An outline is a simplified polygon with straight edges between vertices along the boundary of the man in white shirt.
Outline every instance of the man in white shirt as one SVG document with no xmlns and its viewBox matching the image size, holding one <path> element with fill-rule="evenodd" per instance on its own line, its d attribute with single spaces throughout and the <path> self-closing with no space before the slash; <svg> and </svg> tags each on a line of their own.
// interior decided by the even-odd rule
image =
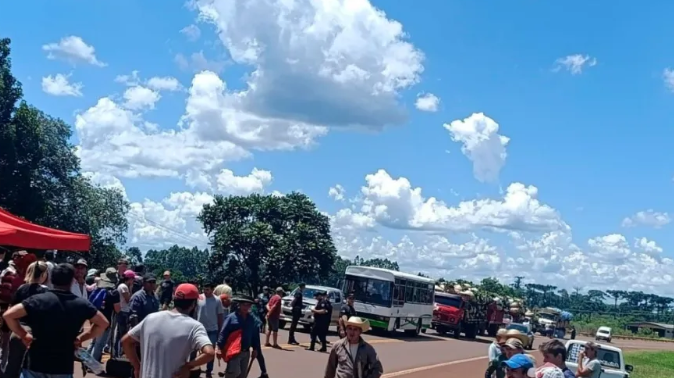
<svg viewBox="0 0 674 378">
<path fill-rule="evenodd" d="M 127 269 L 122 275 L 123 280 L 116 289 L 120 295 L 120 311 L 117 315 L 116 321 L 117 323 L 117 329 L 115 339 L 115 345 L 117 356 L 121 355 L 121 339 L 128 331 L 130 311 L 131 288 L 135 278 L 135 273 Z"/>
<path fill-rule="evenodd" d="M 78 297 L 88 299 L 89 289 L 86 284 L 85 280 L 88 266 L 86 260 L 80 258 L 74 265 L 75 269 L 75 273 L 72 285 L 71 286 L 71 292 Z"/>
<path fill-rule="evenodd" d="M 126 355 L 134 369 L 136 377 L 160 377 L 187 376 L 192 370 L 213 360 L 215 356 L 215 351 L 204 326 L 189 315 L 195 310 L 199 296 L 198 290 L 193 284 L 180 284 L 174 292 L 174 309 L 170 311 L 161 311 L 150 314 L 123 337 L 122 346 Z M 188 358 L 193 350 L 202 352 L 197 358 L 189 362 Z M 140 344 L 142 360 L 140 361 L 136 348 Z"/>
</svg>

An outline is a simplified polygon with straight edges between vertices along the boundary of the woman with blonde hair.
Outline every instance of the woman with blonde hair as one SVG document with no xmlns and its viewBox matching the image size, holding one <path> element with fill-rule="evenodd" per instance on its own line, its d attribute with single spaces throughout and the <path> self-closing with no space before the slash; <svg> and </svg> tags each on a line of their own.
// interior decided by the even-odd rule
<svg viewBox="0 0 674 378">
<path fill-rule="evenodd" d="M 10 307 L 21 303 L 28 298 L 34 295 L 46 292 L 49 289 L 44 285 L 48 277 L 48 264 L 44 261 L 37 261 L 30 264 L 26 270 L 25 278 L 24 279 L 25 283 L 18 288 L 11 302 Z M 8 358 L 3 377 L 10 378 L 19 378 L 22 370 L 26 348 L 21 339 L 13 333 L 10 337 Z M 28 325 L 22 321 L 21 324 L 24 328 L 28 328 Z"/>
</svg>

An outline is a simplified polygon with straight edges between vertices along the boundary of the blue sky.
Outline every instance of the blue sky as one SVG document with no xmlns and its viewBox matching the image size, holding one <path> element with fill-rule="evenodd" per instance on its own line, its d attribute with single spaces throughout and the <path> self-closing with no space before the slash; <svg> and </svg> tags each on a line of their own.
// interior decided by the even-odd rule
<svg viewBox="0 0 674 378">
<path fill-rule="evenodd" d="M 4 8 L 14 16 L 0 24 L 0 35 L 12 38 L 13 73 L 23 82 L 26 101 L 72 124 L 85 169 L 99 184 L 123 187 L 131 203 L 129 243 L 150 249 L 174 243 L 195 244 L 206 240 L 193 216 L 212 194 L 279 193 L 302 190 L 333 218 L 333 235 L 341 254 L 396 258 L 407 271 L 424 271 L 436 276 L 478 278 L 493 275 L 507 281 L 526 267 L 528 279 L 565 286 L 630 288 L 672 294 L 674 241 L 668 233 L 674 166 L 665 151 L 672 136 L 674 74 L 668 85 L 666 70 L 674 65 L 674 51 L 668 45 L 674 3 L 633 6 L 623 1 L 608 6 L 579 1 L 555 2 L 448 1 L 420 7 L 410 2 L 341 0 L 333 7 L 319 7 L 302 0 L 291 10 L 274 0 L 203 0 L 192 3 L 168 2 L 159 10 L 153 2 L 40 2 L 11 2 Z M 472 159 L 450 124 L 464 121 L 470 132 L 464 138 L 497 138 L 479 142 Z M 512 182 L 538 188 L 534 199 L 520 190 L 510 203 L 502 198 Z M 480 119 L 479 112 L 499 126 L 493 134 L 479 134 Z M 418 97 L 431 94 L 440 100 L 435 108 L 417 109 Z M 491 178 L 480 180 L 474 173 L 475 166 L 491 167 Z M 332 199 L 327 192 L 338 184 L 345 189 L 344 200 Z M 500 135 L 509 139 L 504 148 L 496 140 Z M 46 80 L 63 74 L 66 81 Z"/>
</svg>

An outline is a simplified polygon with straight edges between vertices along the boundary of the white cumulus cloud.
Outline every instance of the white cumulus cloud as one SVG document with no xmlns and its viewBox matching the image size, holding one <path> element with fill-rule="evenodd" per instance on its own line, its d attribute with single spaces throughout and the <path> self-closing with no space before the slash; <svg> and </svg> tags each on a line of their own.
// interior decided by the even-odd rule
<svg viewBox="0 0 674 378">
<path fill-rule="evenodd" d="M 658 212 L 650 209 L 645 211 L 640 211 L 633 215 L 629 217 L 624 218 L 622 222 L 622 226 L 625 227 L 646 226 L 655 228 L 659 228 L 668 224 L 672 221 L 668 213 Z"/>
<path fill-rule="evenodd" d="M 448 124 L 444 124 L 444 128 L 450 132 L 453 141 L 458 142 L 462 144 L 461 152 L 473 162 L 473 169 L 474 175 L 480 182 L 492 182 L 497 181 L 500 171 L 504 167 L 507 156 L 506 147 L 509 141 L 508 137 L 499 134 L 499 125 L 492 119 L 486 116 L 482 113 L 476 113 L 463 120 L 456 120 Z"/>
<path fill-rule="evenodd" d="M 94 47 L 84 42 L 81 37 L 72 35 L 62 38 L 58 43 L 50 43 L 42 46 L 43 51 L 47 52 L 48 59 L 59 59 L 67 61 L 72 64 L 81 63 L 85 63 L 101 67 L 107 66 L 107 64 L 97 59 Z"/>
<path fill-rule="evenodd" d="M 82 92 L 83 84 L 78 82 L 70 84 L 68 75 L 60 74 L 56 74 L 55 76 L 49 75 L 42 78 L 42 89 L 45 93 L 56 96 L 65 96 L 82 97 Z"/>
<path fill-rule="evenodd" d="M 415 103 L 415 107 L 419 110 L 429 112 L 436 112 L 440 103 L 440 99 L 432 93 L 425 93 L 427 94 L 422 94 L 418 96 Z"/>
</svg>

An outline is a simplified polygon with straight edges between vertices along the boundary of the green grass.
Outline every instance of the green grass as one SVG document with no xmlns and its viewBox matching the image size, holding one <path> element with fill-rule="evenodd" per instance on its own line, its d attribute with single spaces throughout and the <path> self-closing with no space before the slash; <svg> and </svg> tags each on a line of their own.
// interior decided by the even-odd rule
<svg viewBox="0 0 674 378">
<path fill-rule="evenodd" d="M 634 366 L 634 371 L 630 376 L 630 378 L 670 378 L 674 377 L 674 352 L 629 352 L 625 353 L 626 364 Z"/>
</svg>

